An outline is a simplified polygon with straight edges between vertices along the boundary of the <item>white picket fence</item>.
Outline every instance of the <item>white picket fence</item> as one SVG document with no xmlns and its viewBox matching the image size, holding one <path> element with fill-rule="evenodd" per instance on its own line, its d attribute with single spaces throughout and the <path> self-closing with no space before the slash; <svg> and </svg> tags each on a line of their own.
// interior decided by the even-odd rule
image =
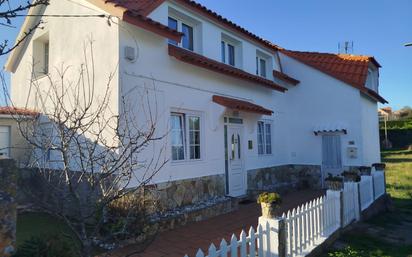
<svg viewBox="0 0 412 257">
<path fill-rule="evenodd" d="M 360 187 L 360 196 L 361 208 L 362 212 L 364 210 L 372 204 L 374 200 L 373 189 L 373 185 L 372 176 L 361 176 Z"/>
<path fill-rule="evenodd" d="M 239 236 L 232 235 L 230 242 L 227 242 L 223 239 L 218 247 L 212 243 L 205 254 L 200 248 L 195 257 L 290 257 L 305 256 L 318 246 L 332 234 L 340 228 L 348 225 L 354 221 L 360 220 L 360 212 L 364 210 L 368 207 L 379 197 L 385 193 L 385 183 L 384 172 L 374 171 L 371 176 L 361 176 L 361 181 L 357 183 L 353 182 L 345 182 L 344 187 L 342 191 L 337 191 L 327 190 L 326 195 L 304 204 L 288 212 L 283 214 L 281 218 L 259 218 L 259 224 L 256 230 L 251 226 L 247 234 L 243 229 Z"/>
<path fill-rule="evenodd" d="M 372 172 L 374 186 L 375 200 L 381 196 L 385 193 L 385 183 L 384 172 L 382 171 L 374 171 L 376 172 Z"/>
<path fill-rule="evenodd" d="M 265 229 L 261 224 L 257 227 L 257 231 L 251 226 L 247 235 L 243 229 L 238 238 L 233 234 L 229 243 L 227 243 L 223 238 L 217 250 L 216 246 L 212 243 L 208 249 L 207 256 L 200 248 L 197 253 L 196 257 L 229 257 L 229 253 L 231 257 L 245 257 L 250 256 L 265 257 L 274 256 L 270 254 L 269 249 L 264 249 L 263 245 L 268 244 L 270 245 L 270 241 L 276 242 L 276 239 L 271 239 L 269 235 L 270 227 L 269 223 L 266 223 Z M 185 257 L 189 257 L 186 254 Z"/>
<path fill-rule="evenodd" d="M 342 193 L 343 201 L 343 225 L 345 226 L 356 220 L 357 222 L 360 218 L 358 193 L 359 195 L 358 188 L 358 183 L 352 182 L 345 182 L 344 184 L 344 188 Z"/>
<path fill-rule="evenodd" d="M 329 191 L 327 195 L 314 200 L 288 212 L 283 218 L 286 222 L 286 229 L 287 233 L 286 244 L 286 256 L 304 256 L 312 251 L 314 247 L 324 241 L 331 234 L 337 230 L 340 226 L 340 199 L 339 192 Z"/>
</svg>

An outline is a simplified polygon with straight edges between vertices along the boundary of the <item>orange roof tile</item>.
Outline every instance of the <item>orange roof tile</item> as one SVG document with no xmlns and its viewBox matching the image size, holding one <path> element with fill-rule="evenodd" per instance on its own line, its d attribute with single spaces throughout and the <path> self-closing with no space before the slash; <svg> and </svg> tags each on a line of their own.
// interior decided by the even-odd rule
<svg viewBox="0 0 412 257">
<path fill-rule="evenodd" d="M 362 92 L 375 99 L 383 103 L 388 102 L 375 92 L 366 88 L 365 85 L 368 72 L 369 63 L 372 63 L 379 68 L 380 64 L 373 58 L 375 57 L 360 55 L 338 54 L 311 52 L 304 52 L 282 49 L 279 51 L 305 64 L 321 71 L 356 88 L 360 89 Z"/>
<path fill-rule="evenodd" d="M 263 107 L 246 101 L 215 95 L 213 95 L 212 101 L 216 103 L 231 109 L 248 112 L 256 113 L 261 114 L 270 115 L 274 112 L 270 110 Z"/>
<path fill-rule="evenodd" d="M 0 115 L 18 115 L 35 116 L 39 114 L 37 111 L 36 111 L 24 108 L 13 107 L 7 106 L 3 106 L 1 107 L 0 108 Z"/>
<path fill-rule="evenodd" d="M 236 78 L 259 84 L 268 88 L 282 92 L 285 92 L 287 89 L 281 86 L 270 80 L 264 78 L 244 71 L 240 69 L 234 67 L 214 60 L 185 49 L 173 45 L 169 45 L 169 55 L 172 56 L 181 61 L 223 74 Z"/>
</svg>

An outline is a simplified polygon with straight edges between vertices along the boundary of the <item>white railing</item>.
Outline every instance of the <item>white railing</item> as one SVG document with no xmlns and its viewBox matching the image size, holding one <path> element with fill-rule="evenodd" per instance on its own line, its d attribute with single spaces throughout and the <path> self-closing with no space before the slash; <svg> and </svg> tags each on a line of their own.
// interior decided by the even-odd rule
<svg viewBox="0 0 412 257">
<path fill-rule="evenodd" d="M 286 241 L 286 256 L 303 256 L 308 253 L 310 253 L 314 246 L 318 245 L 334 232 L 340 227 L 340 200 L 339 192 L 328 191 L 327 195 L 314 200 L 288 212 L 289 213 L 282 215 L 285 221 L 287 234 Z"/>
<path fill-rule="evenodd" d="M 360 195 L 361 209 L 362 211 L 364 210 L 372 204 L 374 200 L 373 189 L 373 185 L 372 176 L 361 176 L 361 179 L 359 187 L 360 191 Z"/>
<path fill-rule="evenodd" d="M 351 223 L 352 221 L 361 219 L 360 218 L 359 208 L 358 189 L 358 183 L 352 182 L 345 182 L 344 184 L 344 188 L 342 193 L 343 201 L 343 225 L 345 226 Z"/>
<path fill-rule="evenodd" d="M 251 226 L 247 235 L 243 229 L 238 238 L 233 234 L 229 243 L 227 243 L 223 238 L 218 248 L 212 243 L 208 249 L 207 256 L 200 248 L 197 253 L 196 257 L 229 257 L 229 253 L 231 257 L 236 257 L 257 256 L 259 257 L 274 256 L 269 254 L 269 249 L 264 249 L 264 245 L 270 243 L 270 241 L 278 241 L 275 239 L 271 239 L 267 231 L 270 231 L 270 227 L 269 223 L 266 223 L 266 227 L 262 227 L 261 223 L 257 228 L 257 231 Z M 189 257 L 186 254 L 185 257 Z"/>
<path fill-rule="evenodd" d="M 372 172 L 373 180 L 374 191 L 375 195 L 374 194 L 375 200 L 381 196 L 385 193 L 385 183 L 384 172 L 382 171 L 374 171 L 376 172 Z"/>
<path fill-rule="evenodd" d="M 248 232 L 242 231 L 238 239 L 233 233 L 229 244 L 223 239 L 218 247 L 212 243 L 205 254 L 200 248 L 195 257 L 286 257 L 305 256 L 340 228 L 349 225 L 351 222 L 360 220 L 361 212 L 371 205 L 376 199 L 385 193 L 385 183 L 384 172 L 373 172 L 371 176 L 361 176 L 361 182 L 346 182 L 342 191 L 337 191 L 327 190 L 326 195 L 304 204 L 282 215 L 282 218 L 268 218 L 260 217 L 257 231 L 251 226 Z"/>
</svg>

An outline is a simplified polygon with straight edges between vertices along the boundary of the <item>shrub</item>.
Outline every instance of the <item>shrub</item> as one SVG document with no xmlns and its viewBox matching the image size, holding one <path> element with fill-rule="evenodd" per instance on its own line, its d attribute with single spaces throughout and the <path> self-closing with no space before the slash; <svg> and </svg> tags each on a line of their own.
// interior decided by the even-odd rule
<svg viewBox="0 0 412 257">
<path fill-rule="evenodd" d="M 74 257 L 78 257 L 80 256 L 76 248 L 71 237 L 60 234 L 54 234 L 56 235 L 40 236 L 32 237 L 22 243 L 22 245 L 18 247 L 17 251 L 13 257 Z"/>
<path fill-rule="evenodd" d="M 325 181 L 338 182 L 343 182 L 343 177 L 338 176 L 334 176 L 330 173 L 328 173 L 328 175 L 325 179 Z"/>
<path fill-rule="evenodd" d="M 281 199 L 279 194 L 278 193 L 270 192 L 265 192 L 260 194 L 257 200 L 258 203 L 274 203 L 278 204 L 281 203 Z"/>
<path fill-rule="evenodd" d="M 361 257 L 365 256 L 364 252 L 362 251 L 358 251 L 349 247 L 344 248 L 346 249 L 336 251 L 328 254 L 329 257 Z"/>
</svg>

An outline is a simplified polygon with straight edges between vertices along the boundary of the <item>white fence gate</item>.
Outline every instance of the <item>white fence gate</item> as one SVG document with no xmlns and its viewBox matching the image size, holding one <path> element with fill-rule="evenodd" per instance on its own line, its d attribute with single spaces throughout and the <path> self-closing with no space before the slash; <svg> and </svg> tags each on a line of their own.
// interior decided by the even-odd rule
<svg viewBox="0 0 412 257">
<path fill-rule="evenodd" d="M 373 193 L 373 189 L 372 176 L 361 176 L 360 186 L 359 188 L 360 190 L 359 194 L 360 192 L 361 209 L 362 211 L 368 207 L 373 203 L 374 199 Z"/>
<path fill-rule="evenodd" d="M 375 200 L 381 196 L 385 193 L 385 183 L 384 172 L 382 171 L 374 171 L 376 172 L 372 172 L 374 186 Z"/>
<path fill-rule="evenodd" d="M 342 193 L 343 201 L 343 225 L 345 226 L 351 223 L 352 221 L 361 219 L 360 218 L 359 208 L 358 189 L 358 184 L 354 182 L 347 182 L 344 184 L 344 188 Z"/>
<path fill-rule="evenodd" d="M 340 192 L 328 191 L 327 195 L 314 200 L 288 212 L 288 213 L 282 217 L 285 219 L 287 236 L 286 241 L 287 250 L 286 251 L 286 256 L 304 256 L 312 251 L 314 247 L 324 241 L 331 234 L 337 230 L 340 226 Z"/>
</svg>

